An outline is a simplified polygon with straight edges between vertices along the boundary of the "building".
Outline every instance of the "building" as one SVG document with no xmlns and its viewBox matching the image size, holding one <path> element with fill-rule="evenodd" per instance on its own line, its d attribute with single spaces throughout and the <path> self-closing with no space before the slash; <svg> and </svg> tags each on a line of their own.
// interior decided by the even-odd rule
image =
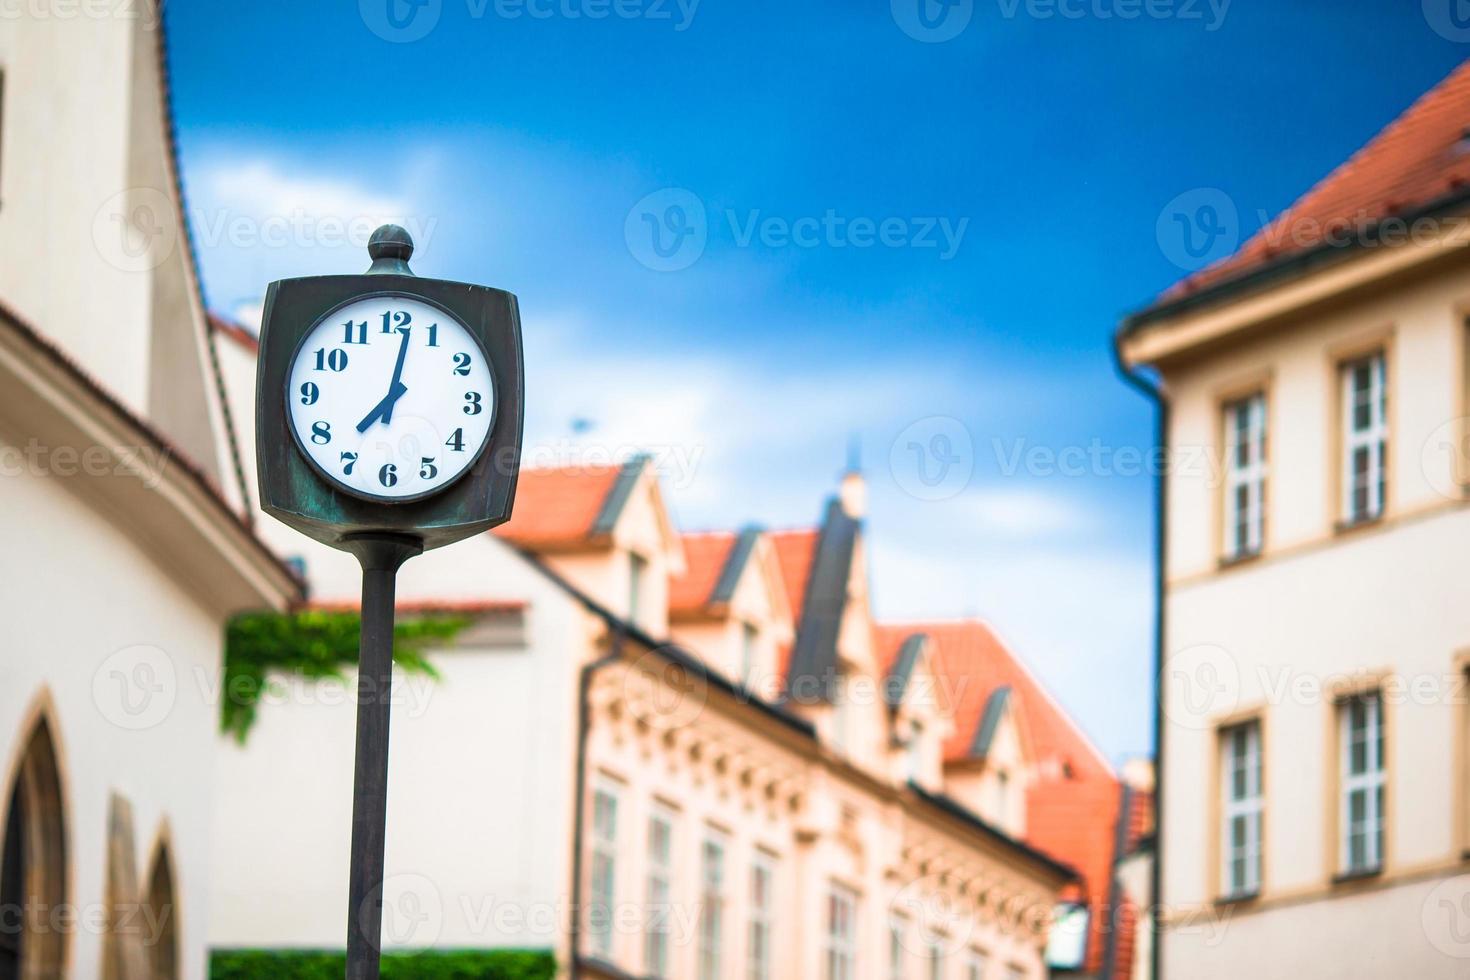
<svg viewBox="0 0 1470 980">
<path fill-rule="evenodd" d="M 3 595 L 7 647 L 0 659 L 0 807 L 0 977 L 51 980 L 62 977 L 191 978 L 205 977 L 220 638 L 226 619 L 243 609 L 283 609 L 301 597 L 297 580 L 251 532 L 179 195 L 160 34 L 140 17 L 0 17 L 0 465 L 6 480 L 0 528 L 7 546 Z"/>
<path fill-rule="evenodd" d="M 496 533 L 412 560 L 399 575 L 400 616 L 450 609 L 473 620 L 452 646 L 434 653 L 438 682 L 400 675 L 406 694 L 393 713 L 384 948 L 545 949 L 580 977 L 875 977 L 924 966 L 934 977 L 1041 977 L 1052 910 L 1076 876 L 1067 864 L 1020 840 L 1020 807 L 987 807 L 950 795 L 943 752 L 951 726 L 932 652 L 908 630 L 900 637 L 876 626 L 867 604 L 861 480 L 851 476 L 813 529 L 683 534 L 673 526 L 651 461 L 638 457 L 622 465 L 530 470 L 522 474 L 514 518 Z M 353 706 L 295 678 L 261 713 L 244 743 L 223 749 L 211 940 L 219 950 L 310 951 L 342 944 L 353 745 Z M 317 607 L 352 606 L 359 590 L 356 561 L 262 520 L 262 533 L 303 564 Z M 255 352 L 248 333 L 217 321 L 233 412 L 249 414 Z M 967 764 L 977 780 L 1003 764 L 1021 769 L 1015 714 L 999 714 L 990 754 Z"/>
<path fill-rule="evenodd" d="M 1159 950 L 1163 977 L 1460 977 L 1467 971 L 1466 862 L 1470 828 L 1466 695 L 1470 616 L 1460 579 L 1470 544 L 1465 438 L 1470 389 L 1470 224 L 1470 69 L 1458 69 L 1231 256 L 1185 280 L 1123 323 L 1116 341 L 1127 369 L 1158 388 L 1171 467 L 1165 481 L 1163 631 L 1160 706 Z"/>
</svg>

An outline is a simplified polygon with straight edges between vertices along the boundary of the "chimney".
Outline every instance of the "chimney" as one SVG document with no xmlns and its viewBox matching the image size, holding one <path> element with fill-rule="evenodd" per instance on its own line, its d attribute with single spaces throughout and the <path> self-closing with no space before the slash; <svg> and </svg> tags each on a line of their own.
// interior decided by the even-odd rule
<svg viewBox="0 0 1470 980">
<path fill-rule="evenodd" d="M 861 439 L 855 432 L 849 440 L 847 466 L 840 483 L 839 498 L 843 512 L 853 519 L 861 519 L 866 515 L 867 495 L 867 487 L 861 471 Z"/>
</svg>

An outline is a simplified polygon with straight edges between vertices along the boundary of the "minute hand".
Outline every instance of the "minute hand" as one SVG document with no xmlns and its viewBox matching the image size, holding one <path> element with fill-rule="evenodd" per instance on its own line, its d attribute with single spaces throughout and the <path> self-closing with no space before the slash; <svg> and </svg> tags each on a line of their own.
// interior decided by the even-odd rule
<svg viewBox="0 0 1470 980">
<path fill-rule="evenodd" d="M 406 356 L 410 335 L 410 328 L 401 328 L 402 339 L 388 393 L 359 423 L 356 428 L 361 434 L 380 418 L 386 424 L 390 423 L 394 407 L 397 401 L 407 390 L 400 380 Z"/>
</svg>

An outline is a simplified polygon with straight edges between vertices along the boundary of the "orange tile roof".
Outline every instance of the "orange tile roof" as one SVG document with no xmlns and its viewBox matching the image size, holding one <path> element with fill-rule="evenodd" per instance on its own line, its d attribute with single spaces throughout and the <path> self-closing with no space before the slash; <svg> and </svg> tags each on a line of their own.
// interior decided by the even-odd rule
<svg viewBox="0 0 1470 980">
<path fill-rule="evenodd" d="M 681 535 L 686 564 L 685 573 L 671 578 L 669 585 L 669 605 L 671 614 L 701 612 L 709 606 L 713 593 L 738 538 L 736 533 L 725 531 L 698 533 L 686 533 Z"/>
<path fill-rule="evenodd" d="M 820 531 L 816 528 L 799 529 L 771 532 L 770 538 L 775 548 L 783 582 L 791 605 L 793 619 L 798 626 L 802 614 L 806 589 L 814 560 Z"/>
<path fill-rule="evenodd" d="M 600 466 L 572 466 L 523 469 L 519 474 L 512 518 L 491 532 L 526 548 L 563 547 L 590 542 L 594 524 L 621 471 L 618 465 Z"/>
<path fill-rule="evenodd" d="M 1468 60 L 1401 114 L 1354 155 L 1328 175 L 1232 255 L 1181 281 L 1163 294 L 1161 303 L 1177 299 L 1249 273 L 1284 257 L 1307 251 L 1328 237 L 1397 214 L 1409 214 L 1470 186 L 1470 156 L 1463 138 L 1470 127 L 1470 64 Z"/>
<path fill-rule="evenodd" d="M 943 684 L 939 686 L 951 711 L 955 729 L 943 748 L 947 763 L 967 759 L 987 701 L 997 687 L 1008 686 L 1019 709 L 1019 722 L 1036 770 L 1036 779 L 1028 786 L 1026 842 L 1076 868 L 1082 876 L 1089 902 L 1094 905 L 1087 969 L 1097 970 L 1106 949 L 1101 905 L 1109 900 L 1121 786 L 1109 763 L 1035 677 L 983 622 L 973 621 L 887 624 L 881 628 L 885 647 L 919 631 L 930 637 L 930 655 Z"/>
<path fill-rule="evenodd" d="M 793 627 L 800 628 L 806 590 L 815 557 L 820 532 L 816 527 L 772 532 L 769 536 L 774 546 L 782 580 L 790 605 Z M 777 676 L 784 681 L 788 674 L 795 643 L 782 644 L 777 653 Z"/>
</svg>

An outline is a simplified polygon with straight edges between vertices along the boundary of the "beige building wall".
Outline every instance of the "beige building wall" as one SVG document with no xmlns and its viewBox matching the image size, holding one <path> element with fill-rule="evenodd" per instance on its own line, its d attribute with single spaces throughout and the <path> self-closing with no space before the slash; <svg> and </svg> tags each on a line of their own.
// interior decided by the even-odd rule
<svg viewBox="0 0 1470 980">
<path fill-rule="evenodd" d="M 1162 359 L 1163 383 L 1171 406 L 1165 662 L 1163 689 L 1163 975 L 1167 977 L 1453 977 L 1469 968 L 1464 946 L 1436 923 L 1436 888 L 1466 874 L 1464 652 L 1470 645 L 1470 607 L 1463 599 L 1470 521 L 1462 491 L 1467 327 L 1470 293 L 1463 261 L 1440 262 L 1374 279 L 1368 270 L 1387 261 L 1380 253 L 1331 272 L 1353 286 L 1294 309 L 1288 302 L 1312 283 L 1283 286 L 1269 318 L 1256 325 L 1244 317 L 1227 338 Z M 1359 880 L 1340 880 L 1337 710 L 1342 695 L 1380 689 L 1384 701 L 1387 817 L 1382 871 Z M 1361 527 L 1341 528 L 1341 361 L 1374 348 L 1386 351 L 1388 387 L 1387 493 L 1383 517 Z M 1220 727 L 1244 720 L 1259 720 L 1264 756 L 1263 869 L 1258 898 L 1224 904 L 1221 880 Z M 1268 467 L 1263 554 L 1232 565 L 1222 561 L 1224 401 L 1258 389 L 1268 398 Z M 1179 332 L 1231 319 L 1229 310 L 1172 328 Z"/>
</svg>

